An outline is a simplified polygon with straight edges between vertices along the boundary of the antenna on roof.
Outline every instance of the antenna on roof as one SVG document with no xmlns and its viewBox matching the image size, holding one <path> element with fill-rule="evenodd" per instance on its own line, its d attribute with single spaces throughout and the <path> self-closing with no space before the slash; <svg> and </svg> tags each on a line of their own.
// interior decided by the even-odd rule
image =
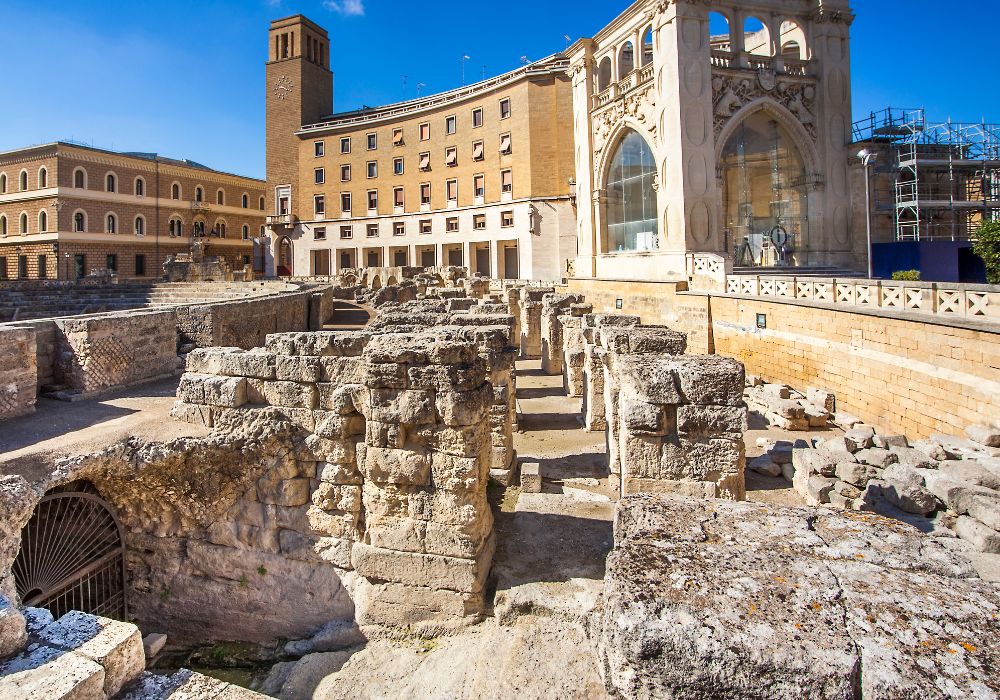
<svg viewBox="0 0 1000 700">
<path fill-rule="evenodd" d="M 465 74 L 466 62 L 472 58 L 468 55 L 463 55 L 461 59 L 462 71 L 462 86 L 466 85 L 466 76 Z"/>
<path fill-rule="evenodd" d="M 528 65 L 530 62 L 529 58 L 525 55 L 524 55 L 520 57 L 520 62 L 524 65 Z"/>
<path fill-rule="evenodd" d="M 572 42 L 570 35 L 566 34 L 564 34 L 564 39 L 566 43 L 567 50 Z"/>
<path fill-rule="evenodd" d="M 417 95 L 418 98 L 419 96 L 420 98 L 422 89 L 426 87 L 426 83 L 418 83 L 416 87 Z"/>
</svg>

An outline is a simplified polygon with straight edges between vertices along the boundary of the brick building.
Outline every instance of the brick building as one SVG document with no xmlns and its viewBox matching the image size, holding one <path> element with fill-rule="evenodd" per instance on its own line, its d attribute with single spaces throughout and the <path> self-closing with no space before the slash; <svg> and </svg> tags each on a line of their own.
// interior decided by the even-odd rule
<svg viewBox="0 0 1000 700">
<path fill-rule="evenodd" d="M 0 153 L 0 279 L 45 279 L 74 280 L 101 269 L 111 269 L 122 279 L 158 278 L 162 273 L 162 263 L 170 255 L 189 251 L 193 236 L 203 236 L 207 244 L 206 254 L 226 258 L 235 269 L 255 262 L 253 239 L 264 235 L 264 181 L 216 171 L 191 161 L 170 159 L 154 154 L 113 152 L 64 142 L 59 142 Z"/>
<path fill-rule="evenodd" d="M 574 171 L 571 86 L 565 59 L 557 55 L 494 78 L 437 95 L 381 107 L 334 114 L 328 33 L 304 17 L 294 16 L 271 23 L 267 71 L 267 192 L 274 270 L 278 275 L 326 275 L 353 268 L 407 265 L 463 265 L 483 274 L 509 278 L 558 279 L 566 275 L 568 261 L 576 256 L 576 213 L 572 196 Z"/>
</svg>

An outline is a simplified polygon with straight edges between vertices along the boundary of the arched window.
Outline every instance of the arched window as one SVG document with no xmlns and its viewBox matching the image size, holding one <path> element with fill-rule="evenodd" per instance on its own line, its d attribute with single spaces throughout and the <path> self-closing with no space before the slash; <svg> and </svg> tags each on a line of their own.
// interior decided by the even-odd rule
<svg viewBox="0 0 1000 700">
<path fill-rule="evenodd" d="M 47 224 L 47 212 L 43 210 L 39 212 L 38 222 L 39 220 L 39 232 L 47 232 L 48 229 Z"/>
<path fill-rule="evenodd" d="M 115 214 L 109 213 L 106 218 L 106 232 L 112 234 L 117 233 L 117 218 Z"/>
<path fill-rule="evenodd" d="M 28 188 L 28 174 L 26 170 L 22 170 L 19 177 L 19 183 L 20 191 L 26 191 Z"/>
<path fill-rule="evenodd" d="M 618 80 L 622 80 L 635 69 L 635 48 L 630 40 L 620 49 L 618 64 Z"/>
<path fill-rule="evenodd" d="M 170 219 L 169 224 L 169 235 L 172 237 L 181 237 L 183 234 L 183 221 L 175 217 Z"/>
<path fill-rule="evenodd" d="M 746 18 L 744 25 L 744 40 L 745 50 L 752 55 L 768 57 L 772 56 L 771 40 L 770 33 L 767 27 L 761 20 L 756 17 L 751 16 Z"/>
<path fill-rule="evenodd" d="M 805 33 L 797 22 L 790 20 L 786 20 L 781 23 L 780 28 L 780 40 L 779 40 L 781 55 L 785 58 L 801 60 L 806 60 L 808 57 L 806 49 L 806 40 Z"/>
<path fill-rule="evenodd" d="M 8 224 L 6 216 L 0 216 L 0 236 L 5 237 L 8 235 Z"/>
<path fill-rule="evenodd" d="M 641 65 L 644 67 L 652 64 L 654 51 L 653 28 L 649 26 L 643 36 L 642 56 Z"/>
<path fill-rule="evenodd" d="M 611 86 L 612 78 L 612 62 L 610 57 L 606 57 L 600 61 L 598 72 L 598 91 L 602 92 Z"/>
<path fill-rule="evenodd" d="M 710 46 L 713 51 L 724 51 L 728 52 L 732 51 L 732 40 L 729 20 L 725 15 L 719 12 L 709 12 L 709 40 Z"/>
<path fill-rule="evenodd" d="M 203 188 L 201 186 L 197 186 L 195 190 L 195 201 L 202 202 L 204 198 Z"/>
<path fill-rule="evenodd" d="M 145 183 L 142 177 L 136 177 L 134 185 L 134 191 L 135 195 L 141 197 L 145 196 Z"/>
<path fill-rule="evenodd" d="M 86 232 L 86 218 L 85 213 L 81 211 L 77 211 L 74 215 L 74 231 L 79 232 Z"/>
<path fill-rule="evenodd" d="M 265 208 L 265 199 L 262 195 L 259 199 L 259 210 L 264 212 Z"/>
<path fill-rule="evenodd" d="M 47 176 L 47 170 L 45 167 L 41 167 L 38 173 L 38 185 L 39 189 L 46 188 L 48 187 Z"/>
<path fill-rule="evenodd" d="M 6 173 L 0 173 L 0 194 L 5 194 L 7 191 L 7 177 Z"/>
<path fill-rule="evenodd" d="M 242 207 L 243 209 L 247 209 L 249 205 L 249 200 L 248 195 L 244 193 L 242 196 L 242 202 L 241 200 Z"/>
<path fill-rule="evenodd" d="M 225 222 L 221 220 L 217 220 L 213 229 L 213 235 L 222 238 L 226 238 L 227 226 Z"/>
<path fill-rule="evenodd" d="M 78 189 L 85 189 L 87 186 L 87 174 L 85 169 L 81 168 L 77 168 L 74 170 L 73 181 L 73 186 Z"/>
<path fill-rule="evenodd" d="M 145 219 L 141 216 L 136 216 L 134 223 L 134 228 L 136 236 L 141 236 L 145 235 Z"/>
<path fill-rule="evenodd" d="M 725 144 L 720 164 L 723 184 L 724 223 L 732 232 L 737 248 L 737 264 L 774 264 L 805 244 L 808 233 L 807 181 L 804 160 L 787 131 L 765 112 L 760 111 L 751 115 L 738 125 Z M 781 249 L 788 246 L 783 258 Z"/>
<path fill-rule="evenodd" d="M 205 222 L 202 220 L 195 220 L 193 226 L 192 235 L 196 237 L 205 237 Z"/>
<path fill-rule="evenodd" d="M 242 227 L 242 239 L 245 240 L 249 240 L 249 226 L 245 224 Z"/>
<path fill-rule="evenodd" d="M 19 232 L 22 234 L 28 234 L 28 217 L 26 213 L 22 213 L 20 216 L 20 222 Z"/>
<path fill-rule="evenodd" d="M 220 188 L 217 192 L 217 204 L 221 206 L 225 206 L 225 192 Z"/>
<path fill-rule="evenodd" d="M 181 197 L 181 189 L 179 183 L 173 183 L 171 187 L 171 198 L 174 200 L 179 200 Z"/>
<path fill-rule="evenodd" d="M 116 176 L 110 173 L 106 177 L 106 191 L 110 193 L 116 192 L 116 183 L 117 185 Z"/>
<path fill-rule="evenodd" d="M 622 139 L 612 159 L 606 185 L 607 195 L 606 217 L 608 225 L 607 252 L 617 252 L 650 250 L 658 247 L 658 221 L 655 184 L 656 180 L 656 167 L 653 153 L 643 137 L 629 129 Z"/>
</svg>

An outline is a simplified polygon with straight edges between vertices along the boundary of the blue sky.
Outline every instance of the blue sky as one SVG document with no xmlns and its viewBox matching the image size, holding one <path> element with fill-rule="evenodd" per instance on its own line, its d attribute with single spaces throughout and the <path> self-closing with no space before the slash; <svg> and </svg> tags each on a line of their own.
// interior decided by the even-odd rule
<svg viewBox="0 0 1000 700">
<path fill-rule="evenodd" d="M 5 107 L 0 113 L 0 151 L 69 137 L 105 148 L 152 151 L 195 160 L 220 169 L 264 177 L 263 65 L 266 59 L 266 32 L 269 19 L 302 12 L 330 31 L 337 111 L 416 97 L 418 84 L 425 95 L 460 85 L 463 54 L 471 57 L 466 66 L 468 83 L 518 67 L 522 55 L 535 60 L 565 48 L 564 34 L 575 38 L 593 35 L 627 5 L 629 0 L 574 0 L 570 3 L 511 0 L 501 3 L 404 2 L 397 0 L 174 0 L 167 2 L 68 0 L 0 0 L 0 25 L 18 28 L 6 34 L 0 71 Z M 997 63 L 990 55 L 1000 17 L 1000 5 L 992 0 L 957 0 L 947 6 L 928 0 L 854 0 L 853 55 L 854 110 L 857 117 L 888 105 L 928 108 L 930 118 L 1000 121 L 1000 97 L 994 86 Z M 924 48 L 938 45 L 939 54 Z"/>
</svg>

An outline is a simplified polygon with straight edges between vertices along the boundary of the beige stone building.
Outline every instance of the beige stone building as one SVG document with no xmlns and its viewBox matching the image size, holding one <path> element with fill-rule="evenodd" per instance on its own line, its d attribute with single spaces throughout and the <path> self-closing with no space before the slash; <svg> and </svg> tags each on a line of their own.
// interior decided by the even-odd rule
<svg viewBox="0 0 1000 700">
<path fill-rule="evenodd" d="M 639 0 L 592 38 L 579 40 L 567 51 L 573 83 L 579 254 L 575 262 L 576 277 L 645 280 L 676 280 L 707 273 L 717 278 L 733 267 L 830 266 L 857 267 L 864 259 L 864 225 L 854 225 L 849 181 L 851 108 L 849 31 L 853 16 L 846 0 L 678 0 L 673 2 Z"/>
<path fill-rule="evenodd" d="M 162 275 L 162 262 L 170 255 L 189 252 L 195 235 L 207 242 L 206 254 L 225 258 L 235 269 L 254 264 L 254 238 L 260 239 L 264 231 L 264 181 L 216 171 L 191 161 L 170 159 L 155 154 L 121 153 L 64 142 L 59 142 L 0 153 L 0 279 L 43 279 L 76 280 L 96 270 L 111 269 L 120 278 L 153 279 Z M 262 270 L 263 255 L 257 254 L 258 266 Z"/>
<path fill-rule="evenodd" d="M 572 99 L 566 59 L 557 55 L 488 80 L 440 94 L 376 108 L 332 114 L 332 75 L 329 71 L 329 40 L 325 31 L 302 16 L 295 16 L 271 23 L 267 83 L 268 223 L 272 233 L 273 270 L 277 275 L 320 276 L 362 267 L 460 265 L 492 277 L 558 280 L 566 275 L 567 265 L 576 255 L 573 152 Z"/>
</svg>

